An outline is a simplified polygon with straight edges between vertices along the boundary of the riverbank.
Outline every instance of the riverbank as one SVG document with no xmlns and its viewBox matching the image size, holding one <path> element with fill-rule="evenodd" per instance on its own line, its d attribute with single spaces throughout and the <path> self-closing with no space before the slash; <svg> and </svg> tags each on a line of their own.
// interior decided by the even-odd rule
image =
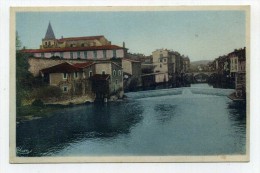
<svg viewBox="0 0 260 173">
<path fill-rule="evenodd" d="M 229 95 L 228 94 L 228 98 L 236 102 L 243 102 L 247 101 L 243 98 L 237 97 L 235 92 L 233 93 Z"/>
<path fill-rule="evenodd" d="M 85 104 L 94 102 L 94 99 L 91 97 L 87 96 L 83 96 L 81 97 L 77 97 L 70 99 L 63 100 L 57 101 L 53 101 L 43 102 L 43 104 L 41 105 L 26 105 L 18 107 L 17 106 L 17 111 L 16 116 L 17 122 L 24 121 L 28 121 L 41 118 L 46 116 L 49 113 L 54 111 L 57 110 L 72 106 Z"/>
</svg>

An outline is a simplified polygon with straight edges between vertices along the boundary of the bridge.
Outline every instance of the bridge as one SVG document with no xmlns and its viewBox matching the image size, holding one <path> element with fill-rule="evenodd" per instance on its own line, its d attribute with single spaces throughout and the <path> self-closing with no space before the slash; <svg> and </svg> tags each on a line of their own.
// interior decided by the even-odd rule
<svg viewBox="0 0 260 173">
<path fill-rule="evenodd" d="M 186 73 L 188 76 L 193 76 L 193 81 L 197 82 L 202 83 L 208 82 L 209 77 L 213 74 L 217 74 L 216 73 L 215 71 L 206 72 L 208 71 L 204 72 L 206 71 L 202 71 L 200 72 Z"/>
<path fill-rule="evenodd" d="M 203 72 L 205 71 L 200 71 L 202 72 L 195 72 L 185 73 L 190 76 L 191 75 L 195 76 L 194 77 L 198 75 L 205 75 L 210 76 L 215 73 L 218 73 L 214 71 L 207 72 L 209 71 Z"/>
</svg>

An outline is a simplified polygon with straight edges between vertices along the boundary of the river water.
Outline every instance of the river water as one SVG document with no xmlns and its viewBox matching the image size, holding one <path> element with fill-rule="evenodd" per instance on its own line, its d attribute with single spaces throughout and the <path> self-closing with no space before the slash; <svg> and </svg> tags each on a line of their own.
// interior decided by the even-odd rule
<svg viewBox="0 0 260 173">
<path fill-rule="evenodd" d="M 103 104 L 94 104 L 71 107 L 50 113 L 45 118 L 24 122 L 17 124 L 17 156 L 104 156 L 115 155 L 119 156 L 128 155 L 205 155 L 232 154 L 245 154 L 246 150 L 246 112 L 244 107 L 233 102 L 226 96 L 234 91 L 230 89 L 219 89 L 213 88 L 205 84 L 197 84 L 187 88 L 165 89 L 127 93 L 127 99 L 123 101 L 114 102 Z"/>
</svg>

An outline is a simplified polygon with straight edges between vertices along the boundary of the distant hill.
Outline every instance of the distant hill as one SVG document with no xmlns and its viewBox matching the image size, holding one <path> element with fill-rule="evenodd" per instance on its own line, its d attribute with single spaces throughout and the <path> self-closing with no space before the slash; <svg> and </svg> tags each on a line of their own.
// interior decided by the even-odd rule
<svg viewBox="0 0 260 173">
<path fill-rule="evenodd" d="M 210 62 L 212 62 L 212 60 L 201 60 L 197 61 L 194 61 L 190 62 L 190 64 L 195 66 L 200 65 L 206 65 Z"/>
<path fill-rule="evenodd" d="M 192 72 L 196 72 L 204 69 L 204 70 L 208 68 L 208 63 L 213 61 L 211 60 L 201 60 L 199 61 L 192 61 L 190 64 L 190 71 Z"/>
</svg>

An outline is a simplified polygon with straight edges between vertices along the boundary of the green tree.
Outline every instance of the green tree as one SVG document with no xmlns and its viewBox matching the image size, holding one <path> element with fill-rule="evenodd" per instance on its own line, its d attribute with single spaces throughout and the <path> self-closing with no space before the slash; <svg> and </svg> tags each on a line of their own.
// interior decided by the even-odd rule
<svg viewBox="0 0 260 173">
<path fill-rule="evenodd" d="M 26 54 L 22 52 L 20 48 L 21 48 L 22 45 L 17 32 L 16 33 L 16 102 L 17 106 L 21 106 L 22 102 L 23 99 L 28 98 L 32 89 L 33 82 L 33 78 L 32 74 L 28 71 L 29 66 L 28 59 L 29 55 Z"/>
</svg>

